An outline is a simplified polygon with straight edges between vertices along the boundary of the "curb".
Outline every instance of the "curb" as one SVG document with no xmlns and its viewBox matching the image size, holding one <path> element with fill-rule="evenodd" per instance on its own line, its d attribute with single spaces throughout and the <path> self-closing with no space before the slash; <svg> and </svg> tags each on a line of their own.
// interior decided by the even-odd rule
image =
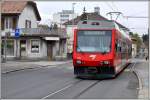
<svg viewBox="0 0 150 100">
<path fill-rule="evenodd" d="M 135 62 L 132 68 L 132 71 L 136 76 L 138 79 L 139 87 L 136 89 L 140 90 L 138 92 L 138 99 L 146 99 L 145 96 L 143 89 L 142 79 L 139 74 L 135 69 L 136 68 L 134 68 L 136 63 Z"/>
<path fill-rule="evenodd" d="M 7 74 L 13 72 L 24 70 L 28 69 L 32 69 L 45 67 L 50 66 L 56 66 L 64 64 L 71 63 L 73 61 L 69 61 L 61 64 L 51 65 L 47 65 L 41 66 L 43 65 L 36 65 L 39 67 L 32 67 L 26 68 L 16 69 L 8 71 L 2 72 L 2 74 Z"/>
<path fill-rule="evenodd" d="M 1 73 L 4 74 L 5 74 L 13 72 L 19 71 L 27 69 L 35 69 L 33 68 L 21 68 L 23 69 L 18 69 L 7 71 Z"/>
<path fill-rule="evenodd" d="M 146 90 L 144 88 L 142 82 L 143 84 L 142 79 L 141 77 L 140 79 L 140 76 L 138 72 L 137 71 L 133 71 L 137 77 L 139 82 L 139 88 L 136 89 L 140 90 L 138 92 L 138 99 L 148 99 L 147 94 L 145 94 L 146 92 L 145 93 Z"/>
</svg>

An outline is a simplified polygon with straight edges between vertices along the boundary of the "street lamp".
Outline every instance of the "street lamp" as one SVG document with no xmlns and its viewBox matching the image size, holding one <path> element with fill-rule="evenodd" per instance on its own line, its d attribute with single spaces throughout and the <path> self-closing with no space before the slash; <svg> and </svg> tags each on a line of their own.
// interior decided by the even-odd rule
<svg viewBox="0 0 150 100">
<path fill-rule="evenodd" d="M 69 55 L 71 56 L 73 50 L 73 47 L 72 44 L 73 44 L 72 36 L 73 36 L 73 32 L 74 32 L 74 12 L 76 12 L 74 11 L 74 7 L 76 3 L 72 3 L 72 32 L 71 32 L 71 35 L 69 36 L 69 40 L 68 40 L 70 43 L 69 45 L 71 46 L 71 48 L 69 52 L 70 54 Z M 71 45 L 70 45 L 71 44 Z"/>
<path fill-rule="evenodd" d="M 74 7 L 76 3 L 72 3 L 72 10 L 74 14 Z"/>
</svg>

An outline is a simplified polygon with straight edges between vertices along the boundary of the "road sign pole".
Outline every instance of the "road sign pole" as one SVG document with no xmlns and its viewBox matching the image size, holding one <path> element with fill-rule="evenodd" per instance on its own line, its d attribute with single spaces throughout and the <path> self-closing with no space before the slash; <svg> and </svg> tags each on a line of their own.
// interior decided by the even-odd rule
<svg viewBox="0 0 150 100">
<path fill-rule="evenodd" d="M 4 62 L 8 61 L 7 60 L 7 33 L 5 33 L 5 37 L 4 44 Z"/>
<path fill-rule="evenodd" d="M 20 39 L 18 39 L 20 36 L 20 30 L 21 29 L 17 28 L 15 30 L 16 44 L 16 58 L 18 58 L 18 40 Z"/>
<path fill-rule="evenodd" d="M 18 38 L 16 38 L 16 58 L 18 58 Z"/>
</svg>

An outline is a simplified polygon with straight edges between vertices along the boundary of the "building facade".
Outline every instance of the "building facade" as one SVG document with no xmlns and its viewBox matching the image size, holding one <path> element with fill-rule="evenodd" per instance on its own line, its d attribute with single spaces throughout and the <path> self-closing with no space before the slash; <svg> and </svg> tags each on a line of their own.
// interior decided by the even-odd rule
<svg viewBox="0 0 150 100">
<path fill-rule="evenodd" d="M 41 19 L 41 18 L 36 5 L 33 1 L 3 1 L 2 4 L 2 15 L 1 19 L 2 37 L 2 55 L 8 58 L 27 59 L 47 59 L 52 60 L 57 58 L 58 57 L 63 57 L 65 58 L 66 51 L 65 47 L 66 45 L 66 41 L 65 30 L 57 29 L 58 30 L 46 29 L 38 28 L 38 23 Z M 20 32 L 20 36 L 18 37 L 15 36 L 15 29 L 18 28 L 19 28 Z"/>
<path fill-rule="evenodd" d="M 72 11 L 74 10 L 62 10 L 61 12 L 55 13 L 53 15 L 53 19 L 54 23 L 58 24 L 59 27 L 61 23 L 62 24 L 72 19 L 77 17 L 77 14 Z"/>
</svg>

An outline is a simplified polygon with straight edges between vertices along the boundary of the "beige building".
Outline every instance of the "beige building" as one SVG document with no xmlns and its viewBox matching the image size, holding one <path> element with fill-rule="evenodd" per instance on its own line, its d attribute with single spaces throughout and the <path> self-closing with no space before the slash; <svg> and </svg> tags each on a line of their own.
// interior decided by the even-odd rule
<svg viewBox="0 0 150 100">
<path fill-rule="evenodd" d="M 131 37 L 132 43 L 132 57 L 136 57 L 137 53 L 137 47 L 136 42 L 135 44 L 136 39 L 132 38 Z"/>
</svg>

